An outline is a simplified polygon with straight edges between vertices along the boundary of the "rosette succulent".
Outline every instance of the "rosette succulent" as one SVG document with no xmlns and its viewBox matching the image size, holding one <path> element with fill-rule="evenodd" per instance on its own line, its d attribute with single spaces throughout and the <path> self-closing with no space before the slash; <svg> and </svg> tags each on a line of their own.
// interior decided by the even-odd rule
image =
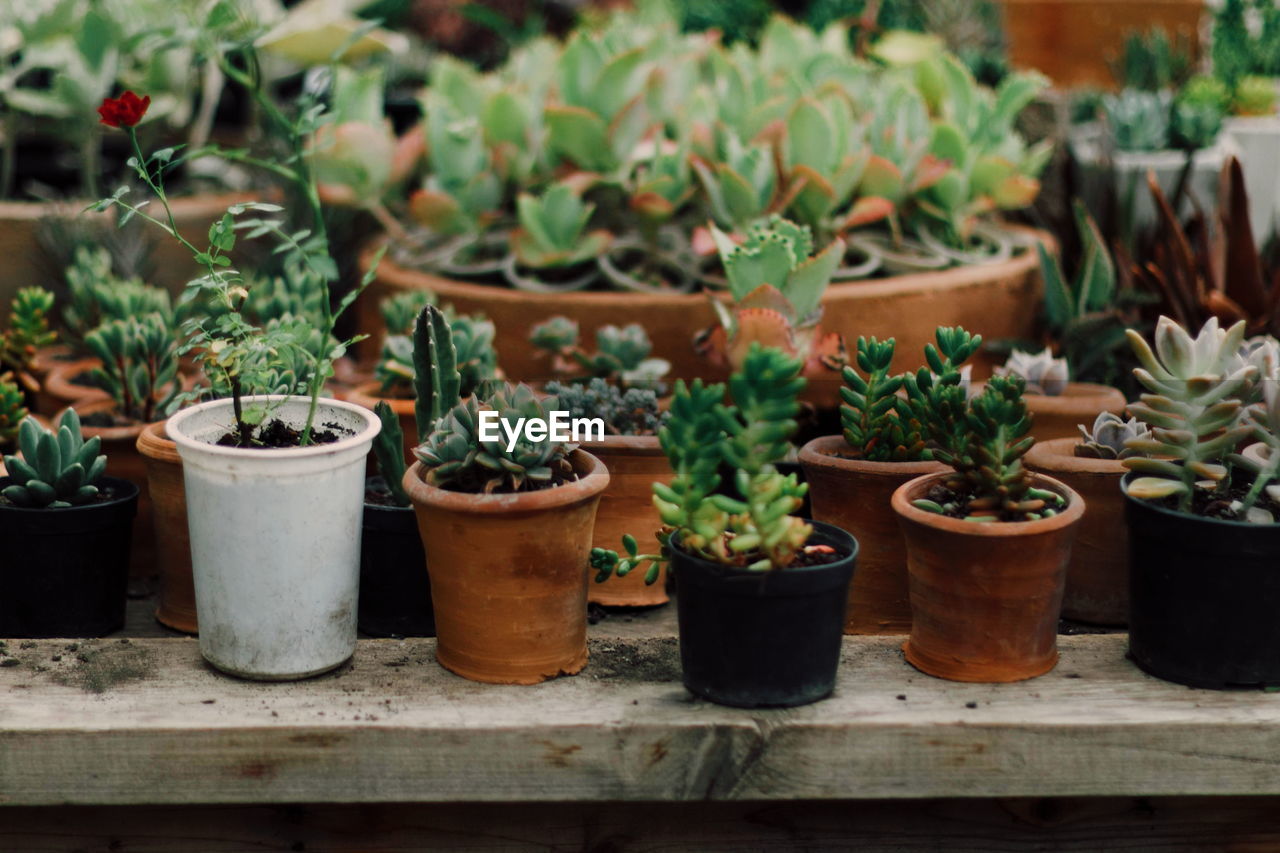
<svg viewBox="0 0 1280 853">
<path fill-rule="evenodd" d="M 1003 368 L 998 368 L 996 372 L 1003 376 L 1016 376 L 1024 381 L 1027 393 L 1049 396 L 1058 396 L 1065 392 L 1069 381 L 1070 373 L 1068 364 L 1065 358 L 1055 358 L 1047 348 L 1037 353 L 1032 353 L 1014 349 Z"/>
<path fill-rule="evenodd" d="M 106 468 L 107 458 L 99 453 L 101 441 L 97 435 L 86 441 L 82 437 L 79 417 L 73 409 L 67 409 L 59 420 L 56 433 L 44 429 L 31 417 L 23 420 L 19 429 L 20 456 L 4 456 L 4 462 L 12 483 L 0 491 L 0 495 L 16 506 L 39 508 L 48 507 L 57 508 L 83 504 L 92 500 L 100 493 L 97 485 Z"/>
<path fill-rule="evenodd" d="M 1129 441 L 1144 440 L 1150 438 L 1150 429 L 1135 418 L 1125 419 L 1112 412 L 1102 412 L 1096 417 L 1091 429 L 1078 424 L 1083 440 L 1073 448 L 1075 457 L 1120 460 L 1137 455 L 1138 451 L 1128 446 Z"/>
</svg>

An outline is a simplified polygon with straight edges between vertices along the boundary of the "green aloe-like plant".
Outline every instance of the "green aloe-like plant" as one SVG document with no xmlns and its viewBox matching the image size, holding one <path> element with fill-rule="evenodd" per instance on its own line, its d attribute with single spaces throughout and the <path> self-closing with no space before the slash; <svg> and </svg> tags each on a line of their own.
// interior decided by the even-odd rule
<svg viewBox="0 0 1280 853">
<path fill-rule="evenodd" d="M 379 401 L 375 407 L 375 412 L 379 417 L 382 427 L 373 444 L 373 450 L 379 471 L 385 483 L 387 491 L 397 506 L 406 507 L 410 505 L 410 500 L 402 485 L 406 467 L 403 448 L 403 434 L 399 418 L 386 401 Z"/>
<path fill-rule="evenodd" d="M 67 409 L 59 420 L 56 433 L 42 428 L 32 417 L 23 420 L 19 429 L 20 456 L 4 456 L 4 463 L 13 482 L 0 492 L 3 497 L 16 506 L 40 508 L 47 507 L 59 508 L 87 503 L 99 494 L 98 483 L 106 468 L 107 457 L 99 453 L 101 441 L 96 435 L 85 442 L 82 436 L 79 417 L 73 409 Z"/>
<path fill-rule="evenodd" d="M 1147 393 L 1129 407 L 1131 414 L 1151 428 L 1151 438 L 1129 441 L 1127 447 L 1146 455 L 1125 460 L 1126 467 L 1142 475 L 1129 484 L 1128 493 L 1137 499 L 1154 500 L 1175 497 L 1179 511 L 1190 511 L 1196 490 L 1207 485 L 1213 491 L 1228 483 L 1227 458 L 1239 442 L 1250 434 L 1252 428 L 1240 420 L 1245 400 L 1258 369 L 1238 357 L 1247 324 L 1243 320 L 1223 330 L 1216 317 L 1209 319 L 1194 338 L 1173 320 L 1162 315 L 1156 326 L 1153 348 L 1134 331 L 1128 337 L 1141 366 L 1133 372 Z"/>
<path fill-rule="evenodd" d="M 176 381 L 178 364 L 175 333 L 160 314 L 151 314 L 105 322 L 87 335 L 85 341 L 87 349 L 103 363 L 90 372 L 90 382 L 108 392 L 115 401 L 122 416 L 144 423 L 149 423 L 157 419 L 158 413 L 163 412 L 181 389 Z"/>
<path fill-rule="evenodd" d="M 555 183 L 540 196 L 522 193 L 517 200 L 517 210 L 520 226 L 512 235 L 512 247 L 519 264 L 532 269 L 554 269 L 572 267 L 594 259 L 604 252 L 612 238 L 609 232 L 602 229 L 591 231 L 586 230 L 595 205 L 584 203 L 578 193 L 567 183 Z"/>
</svg>

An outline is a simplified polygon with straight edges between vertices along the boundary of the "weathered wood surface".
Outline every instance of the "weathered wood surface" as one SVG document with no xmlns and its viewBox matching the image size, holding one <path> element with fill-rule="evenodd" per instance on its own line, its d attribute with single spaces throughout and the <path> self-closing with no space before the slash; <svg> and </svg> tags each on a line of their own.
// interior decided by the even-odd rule
<svg viewBox="0 0 1280 853">
<path fill-rule="evenodd" d="M 0 850 L 16 853 L 237 853 L 302 850 L 311 853 L 414 853 L 445 850 L 463 853 L 745 853 L 796 851 L 1015 853 L 1019 851 L 1117 851 L 1185 853 L 1196 851 L 1272 851 L 1280 849 L 1280 803 L 1274 797 L 1216 798 L 725 803 L 376 805 L 8 808 L 0 812 Z"/>
<path fill-rule="evenodd" d="M 1125 659 L 1122 635 L 1063 637 L 1063 658 L 1055 672 L 1012 686 L 950 684 L 917 673 L 903 662 L 896 638 L 848 638 L 837 695 L 816 705 L 794 710 L 741 711 L 696 701 L 681 687 L 675 638 L 592 640 L 592 661 L 582 675 L 527 688 L 470 684 L 435 664 L 432 641 L 362 641 L 354 663 L 329 676 L 293 684 L 257 684 L 229 679 L 203 665 L 194 640 L 118 640 L 9 643 L 16 666 L 0 667 L 0 804 L 60 804 L 837 799 L 959 797 L 1280 794 L 1280 695 L 1252 692 L 1214 693 L 1169 685 L 1141 674 Z"/>
</svg>

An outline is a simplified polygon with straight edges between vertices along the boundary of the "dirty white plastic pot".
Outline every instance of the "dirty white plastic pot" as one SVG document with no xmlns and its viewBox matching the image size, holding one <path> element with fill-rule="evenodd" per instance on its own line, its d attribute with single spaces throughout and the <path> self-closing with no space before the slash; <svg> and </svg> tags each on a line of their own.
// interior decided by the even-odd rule
<svg viewBox="0 0 1280 853">
<path fill-rule="evenodd" d="M 280 449 L 241 449 L 213 444 L 234 424 L 231 400 L 212 401 L 179 412 L 168 421 L 167 432 L 177 446 L 183 464 L 201 652 L 207 661 L 224 672 L 256 680 L 293 680 L 319 674 L 341 665 L 354 654 L 366 456 L 381 424 L 376 415 L 360 406 L 326 399 L 320 402 L 315 424 L 336 426 L 351 434 L 335 443 Z M 298 429 L 306 422 L 308 398 L 258 395 L 242 399 L 246 405 L 269 403 L 270 415 Z"/>
</svg>

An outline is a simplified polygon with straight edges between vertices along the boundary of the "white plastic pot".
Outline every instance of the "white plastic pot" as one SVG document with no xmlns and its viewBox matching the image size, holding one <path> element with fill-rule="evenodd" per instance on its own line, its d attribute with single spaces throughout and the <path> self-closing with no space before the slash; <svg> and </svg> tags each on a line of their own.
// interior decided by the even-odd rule
<svg viewBox="0 0 1280 853">
<path fill-rule="evenodd" d="M 1239 155 L 1249 201 L 1250 218 L 1255 241 L 1263 245 L 1273 232 L 1277 221 L 1277 205 L 1280 194 L 1280 116 L 1237 117 L 1227 120 L 1225 127 L 1239 149 Z"/>
<path fill-rule="evenodd" d="M 231 400 L 211 401 L 179 412 L 168 421 L 167 433 L 175 442 L 183 463 L 201 654 L 223 672 L 256 680 L 294 680 L 326 672 L 348 660 L 355 651 L 360 547 L 366 456 L 381 425 L 376 415 L 357 405 L 325 399 L 319 405 L 315 426 L 333 424 L 353 434 L 335 443 L 283 449 L 243 449 L 213 444 L 234 424 Z M 268 403 L 274 407 L 269 415 L 299 429 L 306 422 L 308 398 L 258 395 L 244 398 L 245 405 Z"/>
</svg>

